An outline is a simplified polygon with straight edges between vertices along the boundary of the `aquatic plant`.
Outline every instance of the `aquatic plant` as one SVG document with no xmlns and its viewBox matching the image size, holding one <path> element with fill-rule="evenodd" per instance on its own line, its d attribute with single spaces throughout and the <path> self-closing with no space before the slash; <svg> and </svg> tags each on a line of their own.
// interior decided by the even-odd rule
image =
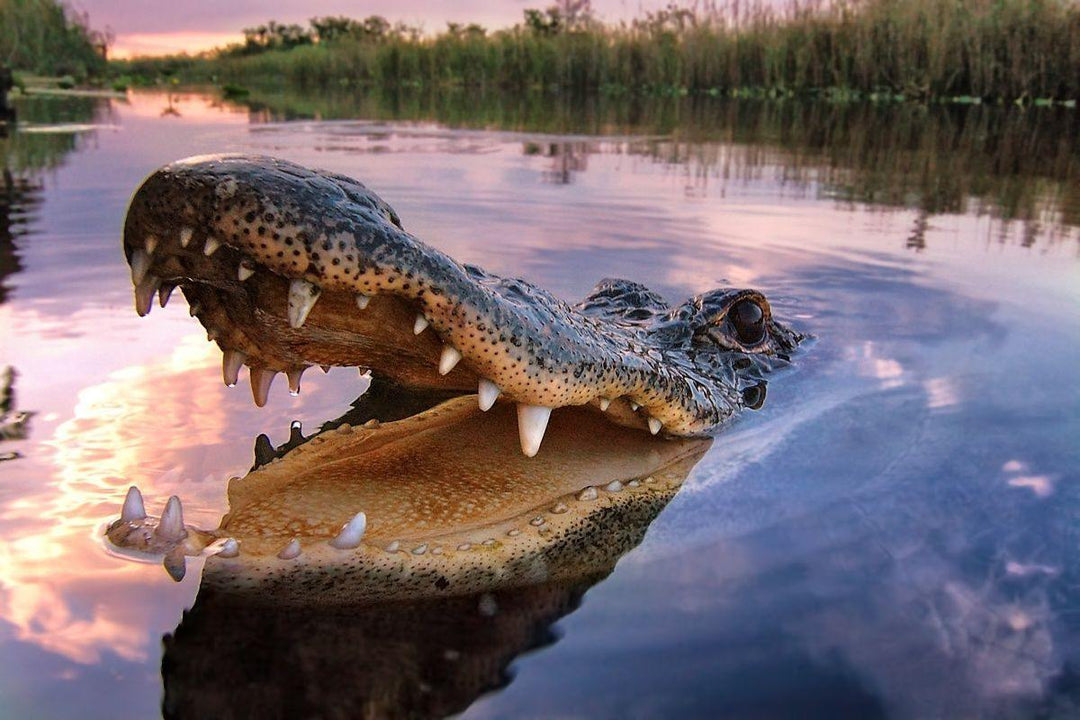
<svg viewBox="0 0 1080 720">
<path fill-rule="evenodd" d="M 516 90 L 542 88 L 613 94 L 630 91 L 663 95 L 698 94 L 763 97 L 811 94 L 837 101 L 955 98 L 967 101 L 1056 101 L 1080 97 L 1080 4 L 1063 0 L 795 0 L 779 8 L 763 2 L 670 6 L 628 22 L 605 25 L 586 12 L 570 20 L 554 7 L 545 12 L 527 10 L 522 24 L 492 33 L 477 25 L 452 25 L 434 36 L 378 18 L 356 21 L 340 18 L 316 18 L 304 41 L 253 40 L 186 63 L 184 71 L 189 79 L 216 77 L 245 84 L 272 78 L 311 88 L 363 85 L 493 87 Z"/>
<path fill-rule="evenodd" d="M 104 71 L 106 64 L 105 51 L 110 39 L 107 34 L 90 29 L 87 16 L 56 0 L 3 0 L 0 4 L 0 62 L 16 70 L 55 76 L 68 76 L 80 80 Z"/>
</svg>

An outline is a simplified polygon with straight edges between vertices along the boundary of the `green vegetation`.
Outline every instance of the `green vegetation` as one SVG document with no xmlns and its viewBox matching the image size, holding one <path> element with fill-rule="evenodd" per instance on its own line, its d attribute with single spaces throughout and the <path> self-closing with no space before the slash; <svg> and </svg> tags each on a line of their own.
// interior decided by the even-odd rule
<svg viewBox="0 0 1080 720">
<path fill-rule="evenodd" d="M 38 75 L 61 76 L 71 85 L 102 73 L 106 66 L 105 51 L 110 39 L 107 35 L 91 30 L 86 16 L 76 12 L 58 0 L 0 0 L 0 65 L 19 71 Z"/>
<path fill-rule="evenodd" d="M 850 0 L 795 2 L 781 9 L 751 2 L 693 10 L 673 5 L 628 23 L 604 24 L 594 19 L 587 0 L 565 0 L 547 11 L 527 10 L 522 24 L 492 33 L 479 26 L 452 24 L 435 36 L 381 19 L 314 18 L 308 28 L 272 23 L 245 31 L 246 42 L 203 56 L 131 61 L 117 65 L 117 73 L 253 85 L 287 82 L 310 90 L 337 86 L 468 87 L 507 90 L 551 89 L 594 94 L 643 93 L 665 95 L 700 94 L 746 97 L 821 95 L 834 100 L 863 99 L 882 102 L 931 98 L 962 102 L 1074 100 L 1080 96 L 1080 3 L 1063 0 Z"/>
</svg>

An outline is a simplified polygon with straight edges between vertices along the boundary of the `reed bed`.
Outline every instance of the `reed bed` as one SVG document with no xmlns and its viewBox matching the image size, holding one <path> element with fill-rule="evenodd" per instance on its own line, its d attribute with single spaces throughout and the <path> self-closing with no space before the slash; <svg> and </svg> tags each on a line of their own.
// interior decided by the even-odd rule
<svg viewBox="0 0 1080 720">
<path fill-rule="evenodd" d="M 943 98 L 968 101 L 1071 101 L 1080 98 L 1080 3 L 1064 0 L 839 0 L 835 2 L 794 2 L 780 8 L 762 4 L 711 5 L 689 9 L 672 6 L 630 22 L 604 24 L 590 19 L 551 27 L 533 21 L 491 33 L 476 26 L 453 26 L 434 36 L 387 26 L 385 32 L 320 41 L 257 53 L 221 52 L 199 59 L 171 58 L 172 71 L 188 79 L 213 79 L 240 84 L 283 80 L 303 88 L 320 89 L 332 86 L 463 87 L 521 90 L 542 88 L 591 93 L 703 94 L 758 97 L 818 94 L 836 99 L 861 98 L 880 100 Z M 151 72 L 159 65 L 144 60 L 142 65 L 121 66 L 120 71 Z"/>
</svg>

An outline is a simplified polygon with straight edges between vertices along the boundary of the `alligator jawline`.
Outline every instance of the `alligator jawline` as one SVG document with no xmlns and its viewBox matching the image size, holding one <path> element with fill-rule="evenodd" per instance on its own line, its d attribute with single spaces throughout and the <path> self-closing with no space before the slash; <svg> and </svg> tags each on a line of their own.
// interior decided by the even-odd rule
<svg viewBox="0 0 1080 720">
<path fill-rule="evenodd" d="M 517 403 L 520 444 L 526 455 L 536 455 L 553 408 L 589 405 L 609 410 L 612 421 L 676 437 L 711 433 L 749 404 L 744 397 L 802 338 L 774 320 L 765 297 L 753 290 L 717 290 L 672 307 L 642 286 L 626 281 L 604 280 L 584 302 L 572 307 L 524 281 L 502 279 L 455 261 L 406 233 L 391 208 L 357 181 L 268 158 L 212 157 L 182 161 L 153 173 L 133 197 L 125 226 L 125 252 L 131 266 L 138 312 L 148 313 L 156 292 L 163 303 L 176 285 L 181 285 L 192 309 L 224 352 L 223 373 L 226 384 L 235 384 L 240 367 L 249 364 L 255 403 L 264 404 L 275 374 L 286 372 L 291 389 L 298 392 L 301 372 L 310 365 L 360 365 L 409 387 L 467 391 L 477 388 L 480 406 L 488 409 L 498 397 Z"/>
<path fill-rule="evenodd" d="M 229 511 L 215 530 L 201 530 L 183 525 L 181 502 L 172 497 L 161 518 L 146 516 L 138 490 L 131 490 L 121 518 L 108 528 L 110 543 L 131 552 L 161 555 L 174 578 L 183 576 L 184 556 L 208 554 L 202 584 L 228 593 L 303 605 L 356 603 L 385 599 L 464 594 L 543 581 L 575 578 L 609 570 L 617 558 L 639 542 L 647 525 L 674 494 L 711 442 L 700 439 L 658 440 L 643 433 L 600 420 L 594 412 L 572 407 L 552 418 L 543 455 L 530 460 L 517 453 L 509 406 L 501 404 L 488 413 L 480 413 L 473 400 L 462 396 L 403 420 L 380 424 L 376 420 L 355 428 L 345 424 L 321 433 L 228 485 Z"/>
</svg>

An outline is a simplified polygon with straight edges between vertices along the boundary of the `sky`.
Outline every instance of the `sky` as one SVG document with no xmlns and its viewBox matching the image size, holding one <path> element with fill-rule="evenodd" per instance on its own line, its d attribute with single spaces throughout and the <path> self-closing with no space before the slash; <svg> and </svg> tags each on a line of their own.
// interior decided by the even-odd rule
<svg viewBox="0 0 1080 720">
<path fill-rule="evenodd" d="M 345 0 L 281 0 L 271 3 L 254 0 L 189 0 L 166 2 L 159 0 L 73 0 L 72 7 L 89 14 L 90 25 L 96 29 L 110 28 L 116 37 L 109 54 L 116 58 L 187 51 L 193 53 L 243 39 L 241 29 L 263 23 L 268 19 L 305 24 L 313 16 L 340 15 L 362 18 L 371 15 L 382 15 L 392 22 L 403 21 L 432 32 L 442 29 L 447 22 L 476 22 L 491 29 L 520 22 L 524 8 L 548 6 L 553 0 L 372 0 L 365 2 Z M 666 4 L 666 0 L 593 0 L 594 13 L 604 20 L 628 19 Z"/>
</svg>

